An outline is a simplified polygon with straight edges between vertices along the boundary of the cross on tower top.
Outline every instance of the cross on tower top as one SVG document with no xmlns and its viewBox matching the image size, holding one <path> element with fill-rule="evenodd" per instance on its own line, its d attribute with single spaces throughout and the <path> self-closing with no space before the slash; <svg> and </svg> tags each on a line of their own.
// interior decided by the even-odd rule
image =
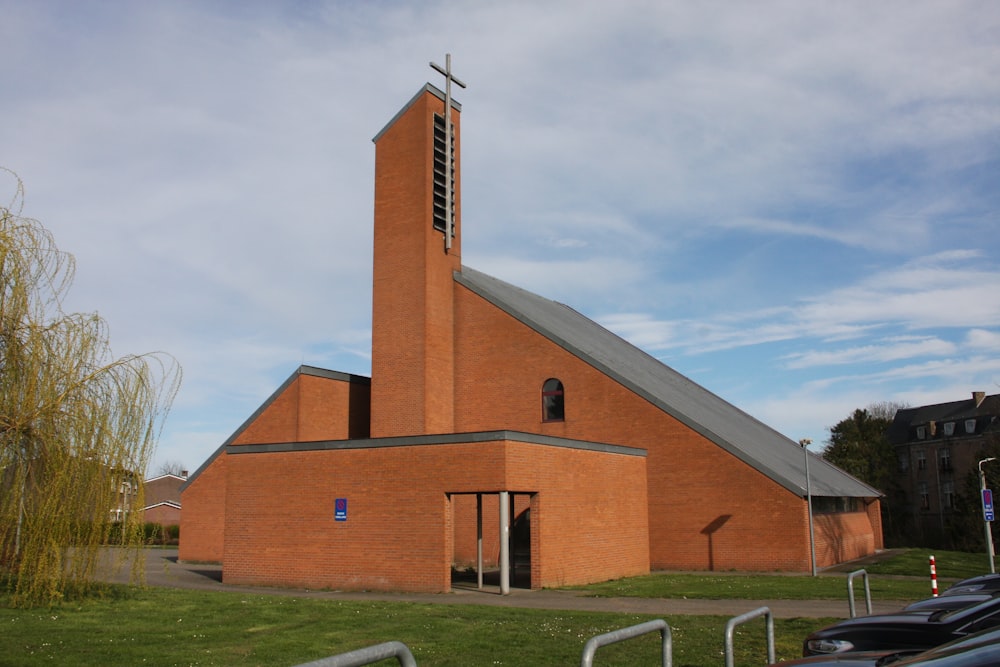
<svg viewBox="0 0 1000 667">
<path fill-rule="evenodd" d="M 450 97 L 450 88 L 452 81 L 463 89 L 467 86 L 451 73 L 451 55 L 446 53 L 445 66 L 444 68 L 431 61 L 430 66 L 441 74 L 445 76 L 446 80 L 446 96 Z"/>
<path fill-rule="evenodd" d="M 445 154 L 448 166 L 445 170 L 445 213 L 446 227 L 444 235 L 446 252 L 451 249 L 454 228 L 452 214 L 453 185 L 454 177 L 450 167 L 451 157 L 452 124 L 451 119 L 451 86 L 453 82 L 464 89 L 466 85 L 451 73 L 451 56 L 449 52 L 446 56 L 444 69 L 432 61 L 428 64 L 434 69 L 446 77 L 445 91 L 445 110 L 444 114 Z"/>
</svg>

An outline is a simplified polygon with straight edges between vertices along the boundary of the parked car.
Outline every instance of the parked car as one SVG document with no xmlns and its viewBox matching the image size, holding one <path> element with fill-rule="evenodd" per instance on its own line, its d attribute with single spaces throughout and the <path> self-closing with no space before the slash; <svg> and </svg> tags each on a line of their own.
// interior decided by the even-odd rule
<svg viewBox="0 0 1000 667">
<path fill-rule="evenodd" d="M 952 664 L 948 662 L 939 663 L 931 661 L 940 659 L 957 660 L 954 656 L 962 655 L 971 662 L 960 662 L 964 667 L 976 667 L 1000 664 L 996 653 L 983 649 L 980 654 L 972 651 L 981 647 L 1000 647 L 1000 627 L 977 632 L 925 651 L 909 650 L 892 650 L 862 651 L 811 656 L 779 663 L 781 667 L 883 667 L 889 665 L 893 667 L 933 665 L 939 667 Z"/>
<path fill-rule="evenodd" d="M 916 657 L 892 663 L 892 667 L 995 667 L 1000 664 L 1000 644 L 991 644 L 964 649 L 960 649 L 942 653 L 928 657 Z"/>
<path fill-rule="evenodd" d="M 988 628 L 1000 626 L 1000 598 L 992 598 L 971 606 L 956 610 L 948 610 L 899 612 L 895 614 L 858 617 L 845 620 L 810 634 L 803 643 L 803 656 L 877 650 L 925 650 Z"/>
<path fill-rule="evenodd" d="M 962 580 L 953 584 L 942 592 L 941 596 L 963 595 L 977 593 L 984 593 L 995 594 L 1000 593 L 1000 574 L 986 574 Z"/>
<path fill-rule="evenodd" d="M 921 600 L 904 607 L 904 611 L 914 611 L 948 609 L 957 609 L 1000 596 L 1000 574 L 986 574 L 958 581 L 942 592 L 938 596 Z"/>
<path fill-rule="evenodd" d="M 946 610 L 956 610 L 976 604 L 1000 595 L 1000 590 L 991 593 L 943 595 L 929 598 L 912 603 L 903 608 L 904 611 L 923 611 Z"/>
</svg>

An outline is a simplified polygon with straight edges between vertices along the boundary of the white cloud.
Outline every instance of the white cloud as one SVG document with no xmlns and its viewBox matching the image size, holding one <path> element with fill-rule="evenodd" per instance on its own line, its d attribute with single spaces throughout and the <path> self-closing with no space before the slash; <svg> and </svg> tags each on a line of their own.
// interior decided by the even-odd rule
<svg viewBox="0 0 1000 667">
<path fill-rule="evenodd" d="M 950 388 L 988 381 L 1000 325 L 996 175 L 1000 103 L 999 12 L 988 4 L 893 1 L 808 5 L 780 0 L 757 3 L 583 2 L 485 4 L 470 2 L 187 5 L 174 3 L 4 3 L 0 36 L 11 55 L 2 67 L 2 162 L 25 178 L 27 214 L 40 219 L 78 259 L 79 273 L 68 307 L 105 315 L 116 351 L 168 350 L 183 362 L 187 379 L 163 440 L 168 449 L 227 436 L 299 362 L 365 373 L 370 317 L 371 212 L 374 151 L 370 139 L 425 81 L 440 81 L 426 63 L 452 52 L 454 70 L 470 87 L 462 92 L 463 240 L 466 263 L 586 312 L 651 351 L 691 360 L 722 386 L 744 387 L 764 419 L 838 420 L 868 393 L 842 393 L 850 378 L 863 378 L 870 391 L 899 392 L 917 380 Z"/>
<path fill-rule="evenodd" d="M 1000 332 L 992 331 L 981 329 L 974 329 L 969 331 L 966 338 L 966 342 L 969 347 L 974 349 L 988 351 L 1000 351 Z"/>
<path fill-rule="evenodd" d="M 867 363 L 882 363 L 926 356 L 944 356 L 956 352 L 956 346 L 952 343 L 936 338 L 898 337 L 883 340 L 878 344 L 835 350 L 815 350 L 804 353 L 792 354 L 787 357 L 787 367 L 797 369 L 818 366 Z"/>
</svg>

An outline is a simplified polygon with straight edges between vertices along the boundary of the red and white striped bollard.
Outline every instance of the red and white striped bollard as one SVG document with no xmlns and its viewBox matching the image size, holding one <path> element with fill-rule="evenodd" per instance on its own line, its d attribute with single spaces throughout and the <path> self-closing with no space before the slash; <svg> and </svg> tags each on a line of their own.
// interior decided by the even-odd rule
<svg viewBox="0 0 1000 667">
<path fill-rule="evenodd" d="M 932 597 L 938 597 L 938 589 L 936 569 L 935 561 L 935 557 L 931 555 L 929 560 L 930 566 Z"/>
</svg>

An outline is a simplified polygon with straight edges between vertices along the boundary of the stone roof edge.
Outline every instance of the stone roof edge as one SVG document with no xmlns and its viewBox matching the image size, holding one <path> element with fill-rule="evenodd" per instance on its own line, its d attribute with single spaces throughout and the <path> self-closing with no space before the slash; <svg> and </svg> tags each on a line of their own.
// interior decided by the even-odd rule
<svg viewBox="0 0 1000 667">
<path fill-rule="evenodd" d="M 445 93 L 429 83 L 426 83 L 386 124 L 372 139 L 372 143 L 377 143 L 380 138 L 394 125 L 396 121 L 408 111 L 417 101 L 421 97 L 426 93 L 430 93 L 437 97 L 443 102 L 446 97 Z M 452 97 L 452 108 L 461 113 L 461 104 L 457 102 Z"/>
<path fill-rule="evenodd" d="M 144 484 L 148 484 L 164 478 L 171 477 L 182 481 L 187 478 L 171 473 L 163 473 L 151 478 L 148 478 L 143 481 Z"/>
<path fill-rule="evenodd" d="M 165 505 L 172 507 L 176 509 L 182 509 L 180 504 L 176 501 L 169 500 L 165 500 L 142 507 L 143 511 L 151 509 L 157 507 Z"/>
<path fill-rule="evenodd" d="M 646 457 L 647 453 L 645 449 L 507 430 L 492 431 L 405 436 L 363 439 L 229 445 L 222 448 L 228 454 L 240 454 L 385 448 L 390 447 L 429 446 L 486 442 L 502 440 L 549 446 L 632 456 Z"/>
</svg>

